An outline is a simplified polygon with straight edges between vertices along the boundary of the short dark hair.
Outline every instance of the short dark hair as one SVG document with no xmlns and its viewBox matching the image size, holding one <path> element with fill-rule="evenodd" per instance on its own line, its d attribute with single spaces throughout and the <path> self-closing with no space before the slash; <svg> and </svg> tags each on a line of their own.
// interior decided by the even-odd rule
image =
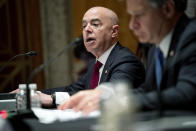
<svg viewBox="0 0 196 131">
<path fill-rule="evenodd" d="M 180 12 L 184 12 L 186 10 L 187 4 L 187 0 L 174 0 L 175 4 L 176 10 Z M 148 0 L 153 7 L 155 8 L 159 8 L 163 6 L 168 0 Z"/>
</svg>

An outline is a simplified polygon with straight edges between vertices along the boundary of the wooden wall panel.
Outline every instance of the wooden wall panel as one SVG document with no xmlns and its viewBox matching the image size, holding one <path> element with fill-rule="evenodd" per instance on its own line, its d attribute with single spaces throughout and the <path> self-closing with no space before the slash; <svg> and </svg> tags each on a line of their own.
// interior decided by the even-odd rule
<svg viewBox="0 0 196 131">
<path fill-rule="evenodd" d="M 40 6 L 40 4 L 39 0 L 22 0 L 24 5 L 23 6 L 25 14 L 26 22 L 27 26 L 26 24 L 27 38 L 26 36 L 28 43 L 28 48 L 32 50 L 36 51 L 37 55 L 37 56 L 32 59 L 31 71 L 29 73 L 28 78 L 33 69 L 37 68 L 41 64 L 43 63 L 43 56 L 42 43 L 41 26 Z M 37 73 L 35 76 L 33 81 L 31 82 L 37 83 L 38 87 L 39 90 L 45 88 L 44 75 L 43 69 L 42 71 Z"/>
<path fill-rule="evenodd" d="M 0 74 L 0 92 L 7 92 L 12 90 L 18 88 L 18 84 L 22 83 L 26 83 L 29 76 L 33 69 L 42 63 L 42 47 L 40 22 L 39 4 L 39 0 L 0 0 L 0 67 L 5 63 L 12 57 L 18 54 L 27 52 L 31 50 L 35 50 L 39 56 L 30 58 L 31 57 L 23 57 L 17 58 L 10 63 L 8 65 Z M 34 82 L 38 83 L 38 88 L 44 87 L 44 82 L 43 73 L 36 77 Z"/>
<path fill-rule="evenodd" d="M 72 0 L 72 6 L 73 20 L 72 18 L 73 24 L 73 34 L 74 38 L 79 36 L 82 32 L 81 25 L 82 18 L 85 12 L 90 8 L 96 6 L 103 6 L 111 9 L 115 12 L 116 12 L 119 18 L 120 22 L 120 31 L 119 40 L 121 43 L 123 45 L 130 48 L 134 53 L 136 52 L 138 41 L 131 31 L 128 28 L 128 22 L 129 18 L 126 12 L 126 10 L 125 1 L 111 0 Z"/>
</svg>

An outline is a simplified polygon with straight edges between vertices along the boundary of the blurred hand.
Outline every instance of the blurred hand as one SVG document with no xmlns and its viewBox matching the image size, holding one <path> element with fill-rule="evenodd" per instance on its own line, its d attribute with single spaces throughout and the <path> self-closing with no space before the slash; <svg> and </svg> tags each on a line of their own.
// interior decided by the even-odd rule
<svg viewBox="0 0 196 131">
<path fill-rule="evenodd" d="M 51 106 L 53 102 L 53 100 L 51 96 L 52 95 L 48 95 L 43 93 L 38 93 L 40 100 L 42 105 L 49 106 Z"/>
<path fill-rule="evenodd" d="M 99 104 L 101 97 L 101 89 L 96 89 L 92 90 L 89 90 L 81 91 L 77 93 L 70 97 L 71 98 L 58 106 L 58 109 L 63 110 L 72 108 L 73 109 L 77 112 L 77 111 L 81 111 L 85 114 L 87 114 L 98 109 L 99 109 Z"/>
<path fill-rule="evenodd" d="M 38 93 L 40 100 L 42 105 L 49 106 L 51 106 L 53 104 L 53 100 L 51 96 L 52 95 L 48 95 L 40 92 L 41 93 Z M 18 93 L 19 91 L 19 89 L 17 89 L 10 92 L 11 93 Z"/>
<path fill-rule="evenodd" d="M 19 91 L 19 89 L 15 89 L 17 90 L 14 90 L 8 93 L 18 93 Z"/>
</svg>

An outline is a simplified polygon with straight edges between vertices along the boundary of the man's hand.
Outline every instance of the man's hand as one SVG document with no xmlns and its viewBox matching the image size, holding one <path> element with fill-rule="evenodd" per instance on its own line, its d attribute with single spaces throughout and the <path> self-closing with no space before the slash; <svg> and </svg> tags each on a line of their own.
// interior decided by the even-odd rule
<svg viewBox="0 0 196 131">
<path fill-rule="evenodd" d="M 53 100 L 51 96 L 52 95 L 48 95 L 40 92 L 39 94 L 38 92 L 38 95 L 40 99 L 41 104 L 45 106 L 51 106 L 53 104 Z M 10 92 L 11 93 L 18 93 L 19 91 L 19 89 L 17 89 Z"/>
<path fill-rule="evenodd" d="M 99 109 L 99 104 L 101 97 L 101 89 L 94 89 L 96 90 L 91 90 L 81 91 L 77 93 L 70 97 L 71 98 L 67 101 L 66 101 L 58 106 L 58 109 L 62 110 L 67 109 L 73 108 L 76 111 L 81 111 L 85 114 L 87 114 L 98 109 Z"/>
<path fill-rule="evenodd" d="M 42 105 L 47 106 L 51 106 L 53 104 L 53 100 L 51 96 L 52 95 L 48 95 L 43 93 L 38 93 L 40 100 Z"/>
<path fill-rule="evenodd" d="M 8 93 L 18 93 L 19 91 L 19 89 L 15 89 L 17 90 L 14 90 Z"/>
</svg>

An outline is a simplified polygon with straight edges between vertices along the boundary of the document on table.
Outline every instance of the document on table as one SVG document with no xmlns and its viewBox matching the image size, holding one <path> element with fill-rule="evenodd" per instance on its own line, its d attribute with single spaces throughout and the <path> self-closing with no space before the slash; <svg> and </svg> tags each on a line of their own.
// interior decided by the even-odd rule
<svg viewBox="0 0 196 131">
<path fill-rule="evenodd" d="M 41 123 L 50 124 L 48 123 L 53 123 L 55 121 L 67 121 L 74 120 L 82 118 L 95 118 L 99 116 L 100 116 L 100 111 L 96 111 L 89 113 L 91 114 L 85 115 L 81 113 L 83 112 L 75 112 L 75 111 L 71 109 L 63 110 L 54 110 L 38 108 L 34 108 L 32 109 L 34 113 L 38 118 Z"/>
</svg>

